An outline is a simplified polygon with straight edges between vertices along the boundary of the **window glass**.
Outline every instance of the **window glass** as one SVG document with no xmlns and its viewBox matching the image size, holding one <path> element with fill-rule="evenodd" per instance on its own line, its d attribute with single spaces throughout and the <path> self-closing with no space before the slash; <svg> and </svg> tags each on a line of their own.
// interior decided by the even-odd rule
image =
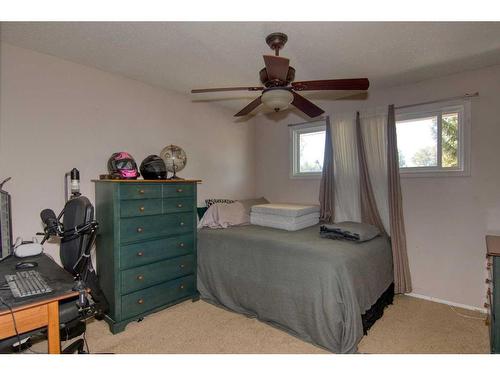
<svg viewBox="0 0 500 375">
<path fill-rule="evenodd" d="M 428 117 L 402 121 L 398 121 L 396 126 L 398 147 L 399 164 L 400 168 L 410 167 L 434 167 L 438 166 L 438 144 L 437 133 L 438 121 L 437 116 Z"/>
<path fill-rule="evenodd" d="M 442 136 L 442 167 L 447 168 L 455 168 L 459 166 L 458 159 L 458 143 L 459 127 L 458 129 L 459 113 L 448 113 L 442 115 L 442 130 L 441 128 Z"/>
<path fill-rule="evenodd" d="M 313 132 L 301 133 L 299 137 L 299 169 L 300 173 L 321 172 L 323 163 L 325 139 L 325 131 L 317 131 Z"/>
</svg>

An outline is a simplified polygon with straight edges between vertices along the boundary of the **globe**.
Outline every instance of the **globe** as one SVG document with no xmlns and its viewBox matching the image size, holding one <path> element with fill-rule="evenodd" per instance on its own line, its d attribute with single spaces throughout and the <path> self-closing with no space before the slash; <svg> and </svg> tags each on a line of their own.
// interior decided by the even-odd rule
<svg viewBox="0 0 500 375">
<path fill-rule="evenodd" d="M 181 147 L 174 145 L 168 145 L 161 151 L 160 156 L 164 161 L 168 172 L 173 173 L 173 176 L 169 179 L 181 179 L 175 174 L 182 170 L 186 165 L 187 161 L 187 157 L 185 151 Z"/>
</svg>

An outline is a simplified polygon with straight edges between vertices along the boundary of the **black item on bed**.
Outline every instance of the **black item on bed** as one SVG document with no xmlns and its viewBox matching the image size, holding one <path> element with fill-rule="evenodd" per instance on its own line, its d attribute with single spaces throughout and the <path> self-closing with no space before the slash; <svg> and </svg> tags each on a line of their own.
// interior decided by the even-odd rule
<svg viewBox="0 0 500 375">
<path fill-rule="evenodd" d="M 359 241 L 359 236 L 348 232 L 344 232 L 337 229 L 329 229 L 325 226 L 323 224 L 320 228 L 320 236 L 323 238 L 333 239 L 336 240 L 340 240 Z"/>
<path fill-rule="evenodd" d="M 337 240 L 345 240 L 357 242 L 363 242 L 368 241 L 380 235 L 380 230 L 376 226 L 369 224 L 349 221 L 346 221 L 334 224 L 325 224 L 320 227 L 320 237 Z"/>
</svg>

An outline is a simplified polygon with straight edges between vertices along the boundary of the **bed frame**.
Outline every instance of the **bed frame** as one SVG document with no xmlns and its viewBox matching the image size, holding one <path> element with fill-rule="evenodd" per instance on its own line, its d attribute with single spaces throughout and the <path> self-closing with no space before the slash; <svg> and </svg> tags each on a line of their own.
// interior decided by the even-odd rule
<svg viewBox="0 0 500 375">
<path fill-rule="evenodd" d="M 365 336 L 366 335 L 375 322 L 383 316 L 384 309 L 388 306 L 393 304 L 394 294 L 394 284 L 393 282 L 379 298 L 373 306 L 362 315 L 363 332 Z"/>
</svg>

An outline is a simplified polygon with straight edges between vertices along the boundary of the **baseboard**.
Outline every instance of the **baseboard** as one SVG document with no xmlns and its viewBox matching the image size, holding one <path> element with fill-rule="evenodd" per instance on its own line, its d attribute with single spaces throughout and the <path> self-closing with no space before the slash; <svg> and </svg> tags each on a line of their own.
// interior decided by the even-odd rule
<svg viewBox="0 0 500 375">
<path fill-rule="evenodd" d="M 468 305 L 453 302 L 433 297 L 418 294 L 414 293 L 406 293 L 404 294 L 408 296 L 417 298 L 431 301 L 448 305 L 465 309 L 475 311 L 481 312 L 486 314 L 488 312 L 487 309 Z"/>
</svg>

